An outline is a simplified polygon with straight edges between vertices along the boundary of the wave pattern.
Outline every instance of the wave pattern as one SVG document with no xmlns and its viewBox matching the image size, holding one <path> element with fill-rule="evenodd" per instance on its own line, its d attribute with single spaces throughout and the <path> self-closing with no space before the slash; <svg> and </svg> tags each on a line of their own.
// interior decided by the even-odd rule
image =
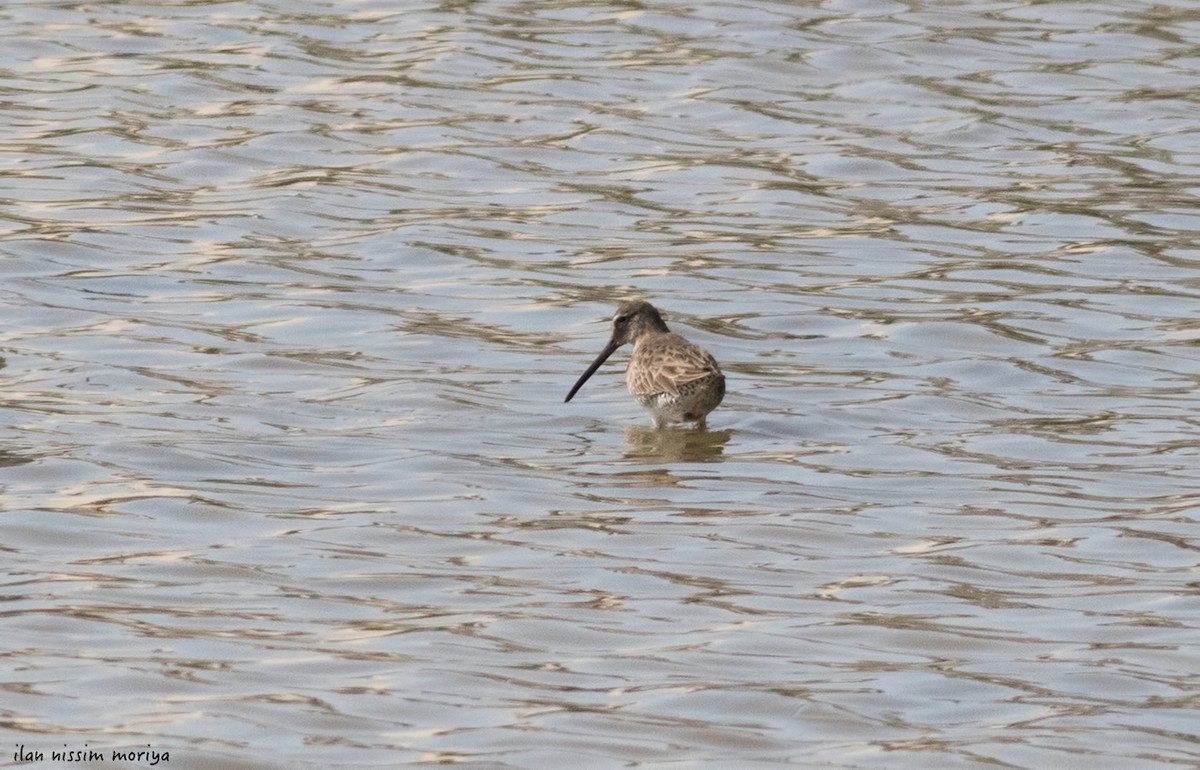
<svg viewBox="0 0 1200 770">
<path fill-rule="evenodd" d="M 582 3 L 319 3 L 305 8 L 263 0 L 162 5 L 9 3 L 4 9 L 0 238 L 0 399 L 6 735 L 29 750 L 149 745 L 190 763 L 257 767 L 471 761 L 501 766 L 788 762 L 836 767 L 1175 767 L 1200 761 L 1196 722 L 1200 326 L 1195 66 L 1200 17 L 1185 8 L 1120 4 Z M 632 294 L 648 297 L 727 369 L 730 394 L 705 433 L 654 432 L 620 386 L 616 359 L 568 406 L 561 397 L 604 340 L 611 305 Z"/>
</svg>

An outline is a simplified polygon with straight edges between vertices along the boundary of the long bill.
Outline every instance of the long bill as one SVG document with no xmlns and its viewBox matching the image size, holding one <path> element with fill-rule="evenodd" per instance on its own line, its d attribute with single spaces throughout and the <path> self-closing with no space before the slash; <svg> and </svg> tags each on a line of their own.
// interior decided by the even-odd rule
<svg viewBox="0 0 1200 770">
<path fill-rule="evenodd" d="M 614 340 L 610 341 L 595 360 L 589 366 L 571 389 L 563 402 L 569 402 L 585 383 L 598 369 L 621 345 Z"/>
</svg>

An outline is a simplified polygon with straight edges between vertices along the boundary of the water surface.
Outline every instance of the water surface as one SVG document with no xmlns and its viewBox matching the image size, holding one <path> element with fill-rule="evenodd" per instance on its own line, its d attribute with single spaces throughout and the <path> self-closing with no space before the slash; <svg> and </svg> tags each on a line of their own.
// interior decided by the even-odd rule
<svg viewBox="0 0 1200 770">
<path fill-rule="evenodd" d="M 7 4 L 0 160 L 0 489 L 5 638 L 0 709 L 7 765 L 54 766 L 53 750 L 152 748 L 184 767 L 355 767 L 441 762 L 496 767 L 718 766 L 1175 768 L 1200 763 L 1197 688 L 1200 265 L 1196 109 L 1200 15 L 1164 5 L 712 2 L 701 4 L 495 2 L 394 5 L 363 3 Z M 729 376 L 729 395 L 704 432 L 654 430 L 620 383 L 621 353 L 568 405 L 564 393 L 604 343 L 612 306 L 632 295 L 654 300 L 674 328 L 713 352 Z"/>
</svg>

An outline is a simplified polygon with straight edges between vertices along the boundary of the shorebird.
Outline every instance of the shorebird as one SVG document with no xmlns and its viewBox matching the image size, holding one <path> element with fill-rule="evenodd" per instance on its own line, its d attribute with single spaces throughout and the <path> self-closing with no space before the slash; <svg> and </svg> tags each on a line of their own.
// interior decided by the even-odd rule
<svg viewBox="0 0 1200 770">
<path fill-rule="evenodd" d="M 649 413 L 656 429 L 673 423 L 694 422 L 703 427 L 707 415 L 722 402 L 725 392 L 725 379 L 716 361 L 707 351 L 670 331 L 656 308 L 644 301 L 629 301 L 620 305 L 613 316 L 613 329 L 610 341 L 574 385 L 564 400 L 568 403 L 591 376 L 619 347 L 628 342 L 635 346 L 626 371 L 627 389 Z"/>
</svg>

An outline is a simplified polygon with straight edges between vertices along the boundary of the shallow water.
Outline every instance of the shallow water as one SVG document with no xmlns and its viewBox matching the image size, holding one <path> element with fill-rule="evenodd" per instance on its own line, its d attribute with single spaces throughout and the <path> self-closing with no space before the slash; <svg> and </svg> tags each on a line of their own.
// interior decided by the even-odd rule
<svg viewBox="0 0 1200 770">
<path fill-rule="evenodd" d="M 1196 106 L 1200 14 L 1167 6 L 720 2 L 704 4 L 347 3 L 204 2 L 174 5 L 9 3 L 4 9 L 0 261 L 0 437 L 4 639 L 0 718 L 6 764 L 56 766 L 52 751 L 150 748 L 187 767 L 377 766 L 450 761 L 494 767 L 792 765 L 843 768 L 1013 767 L 1162 768 L 1200 764 L 1197 688 L 1200 264 Z M 655 431 L 620 383 L 621 352 L 567 405 L 562 396 L 604 343 L 613 304 L 632 295 L 654 300 L 674 329 L 711 350 L 728 374 L 729 394 L 704 431 Z"/>
</svg>

